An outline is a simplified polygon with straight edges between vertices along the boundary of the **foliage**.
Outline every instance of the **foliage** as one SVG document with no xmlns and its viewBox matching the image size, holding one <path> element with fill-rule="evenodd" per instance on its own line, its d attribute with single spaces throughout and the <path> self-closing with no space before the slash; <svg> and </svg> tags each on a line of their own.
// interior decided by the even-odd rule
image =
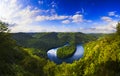
<svg viewBox="0 0 120 76">
<path fill-rule="evenodd" d="M 119 36 L 120 34 L 120 22 L 118 22 L 116 30 L 117 30 L 116 32 Z"/>
<path fill-rule="evenodd" d="M 1 33 L 6 31 L 7 33 L 8 29 L 8 24 L 0 21 L 0 33 Z"/>
<path fill-rule="evenodd" d="M 38 57 L 40 56 L 34 55 L 34 51 L 33 53 L 32 49 L 24 48 L 17 46 L 14 40 L 13 40 L 8 32 L 6 32 L 7 30 L 8 29 L 4 30 L 6 29 L 2 30 L 2 32 L 0 32 L 0 76 L 35 76 L 33 75 L 38 76 L 42 75 L 40 74 L 43 73 L 43 66 L 46 65 L 47 61 L 45 59 Z M 6 26 L 5 23 L 3 26 Z M 0 27 L 1 29 L 1 25 Z M 4 27 L 6 28 L 8 27 Z"/>
<path fill-rule="evenodd" d="M 20 48 L 19 50 L 18 48 L 15 43 L 15 42 L 11 37 L 9 33 L 6 31 L 8 30 L 7 27 L 8 24 L 1 22 L 0 23 L 0 76 L 15 75 L 15 71 L 14 73 L 15 69 L 14 70 L 13 65 L 20 61 L 22 59 L 23 59 L 24 56 L 23 55 L 21 51 L 20 52 Z"/>
<path fill-rule="evenodd" d="M 25 46 L 23 47 L 17 46 L 15 42 L 11 37 L 7 31 L 7 29 L 3 29 L 0 33 L 0 76 L 120 76 L 120 39 L 119 30 L 118 25 L 117 30 L 117 34 L 112 34 L 99 38 L 98 40 L 87 43 L 85 43 L 89 41 L 85 40 L 83 40 L 83 44 L 85 41 L 84 50 L 85 48 L 84 56 L 79 61 L 75 61 L 71 64 L 67 63 L 63 63 L 59 65 L 55 64 L 55 63 L 40 57 L 35 53 L 39 52 L 43 52 L 42 51 L 41 49 L 30 47 L 32 48 L 25 48 Z M 29 39 L 35 44 L 36 42 L 44 40 L 43 41 L 44 45 L 51 41 L 55 41 L 55 40 L 52 40 L 52 38 L 57 39 L 64 39 L 61 42 L 62 45 L 65 42 L 68 42 L 72 44 L 77 44 L 79 41 L 80 36 L 82 40 L 83 33 L 82 35 L 72 33 L 66 36 L 62 34 L 60 34 L 52 33 L 52 37 L 50 32 L 46 34 L 42 34 L 41 36 L 32 36 L 36 34 L 29 34 L 28 40 L 29 42 Z M 68 45 L 70 46 L 65 46 L 62 50 L 66 48 L 68 49 L 72 49 L 75 47 L 72 45 Z M 55 47 L 55 45 L 57 42 L 57 40 L 56 41 L 55 44 L 54 42 L 48 43 L 50 44 L 48 45 L 53 44 L 52 47 Z M 44 48 L 50 49 L 51 46 L 44 46 Z M 87 39 L 89 39 L 86 37 L 92 37 L 89 35 L 83 37 Z M 39 40 L 36 40 L 35 43 L 33 39 L 34 37 Z M 5 24 L 1 26 L 0 25 L 0 28 L 4 28 L 2 26 L 6 26 Z M 65 37 L 66 38 L 68 38 L 68 41 L 66 41 Z M 69 42 L 72 40 L 73 40 L 73 42 Z M 23 37 L 25 40 L 26 38 L 25 36 L 25 38 Z M 95 39 L 91 39 L 89 40 L 93 40 Z M 40 44 L 42 45 L 42 43 Z M 28 43 L 27 46 L 28 47 Z"/>
<path fill-rule="evenodd" d="M 86 61 L 86 59 L 89 64 L 87 64 L 84 70 L 85 70 L 84 73 L 84 75 L 88 75 L 97 76 L 106 75 L 110 76 L 108 75 L 114 76 L 118 74 L 119 74 L 118 69 L 120 69 L 119 63 L 120 61 L 119 62 L 120 47 L 119 45 L 120 43 L 119 39 L 120 37 L 113 34 L 112 36 L 108 36 L 100 39 L 94 42 L 91 42 L 86 45 L 85 48 L 84 60 Z M 114 66 L 115 68 L 113 68 L 110 66 Z M 111 70 L 110 67 L 112 68 Z M 114 65 L 113 64 L 114 62 Z"/>
<path fill-rule="evenodd" d="M 30 48 L 38 49 L 41 51 L 37 53 L 36 51 L 36 55 L 46 58 L 47 58 L 47 53 L 46 53 L 49 49 L 54 48 L 55 48 L 65 45 L 67 43 L 74 45 L 81 43 L 87 43 L 88 41 L 92 41 L 96 39 L 96 37 L 88 34 L 84 34 L 79 32 L 80 33 L 58 33 L 52 32 L 48 33 L 13 33 L 12 36 L 13 34 L 13 39 L 15 39 L 18 45 L 27 48 L 25 47 Z"/>
<path fill-rule="evenodd" d="M 57 50 L 57 54 L 58 58 L 64 59 L 65 58 L 71 57 L 74 53 L 76 50 L 76 49 L 75 45 L 67 45 L 65 46 L 64 46 L 60 48 Z"/>
</svg>

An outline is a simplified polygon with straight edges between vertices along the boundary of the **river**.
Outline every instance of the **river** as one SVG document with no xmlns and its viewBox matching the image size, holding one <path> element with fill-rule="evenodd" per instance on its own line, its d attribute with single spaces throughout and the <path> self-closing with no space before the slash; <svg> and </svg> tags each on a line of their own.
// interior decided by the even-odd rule
<svg viewBox="0 0 120 76">
<path fill-rule="evenodd" d="M 74 54 L 72 54 L 74 55 L 68 58 L 63 59 L 59 59 L 57 56 L 57 49 L 59 48 L 55 48 L 48 50 L 47 54 L 49 59 L 54 62 L 58 64 L 61 64 L 63 62 L 72 63 L 74 60 L 78 60 L 83 56 L 84 50 L 83 46 L 79 45 L 77 45 L 76 48 L 76 50 Z"/>
</svg>

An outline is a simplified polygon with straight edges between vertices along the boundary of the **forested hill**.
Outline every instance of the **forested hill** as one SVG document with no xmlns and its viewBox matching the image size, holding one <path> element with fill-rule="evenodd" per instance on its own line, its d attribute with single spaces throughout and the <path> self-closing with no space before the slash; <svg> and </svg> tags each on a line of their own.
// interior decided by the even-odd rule
<svg viewBox="0 0 120 76">
<path fill-rule="evenodd" d="M 20 45 L 26 47 L 31 47 L 41 49 L 46 50 L 56 47 L 63 45 L 66 43 L 70 43 L 71 45 L 71 43 L 78 44 L 83 43 L 81 44 L 86 43 L 88 43 L 86 42 L 92 41 L 98 38 L 98 35 L 99 34 L 85 34 L 80 32 L 76 33 L 61 33 L 51 32 L 49 33 L 12 33 L 13 39 L 15 39 L 17 41 L 18 45 Z M 100 35 L 99 36 L 100 36 L 104 35 L 102 34 Z"/>
<path fill-rule="evenodd" d="M 38 55 L 46 58 L 47 56 L 46 57 L 47 52 L 49 49 L 59 47 L 65 45 L 67 43 L 76 45 L 77 44 L 82 44 L 86 43 L 90 41 L 96 40 L 98 37 L 95 33 L 95 35 L 91 34 L 85 34 L 80 32 L 74 33 L 59 33 L 53 32 L 50 32 L 46 33 L 12 33 L 13 40 L 14 38 L 19 46 L 20 46 L 34 49 L 36 54 Z M 101 36 L 104 34 L 100 35 Z"/>
</svg>

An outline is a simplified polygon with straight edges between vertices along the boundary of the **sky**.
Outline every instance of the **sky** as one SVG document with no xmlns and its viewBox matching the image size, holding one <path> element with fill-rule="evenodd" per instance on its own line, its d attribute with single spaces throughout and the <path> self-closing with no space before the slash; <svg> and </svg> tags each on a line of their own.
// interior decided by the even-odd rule
<svg viewBox="0 0 120 76">
<path fill-rule="evenodd" d="M 8 28 L 12 31 L 10 32 L 74 32 L 93 33 L 112 33 L 116 31 L 115 29 L 116 27 L 117 22 L 120 20 L 120 0 L 0 0 L 0 21 L 2 21 L 10 24 Z"/>
</svg>

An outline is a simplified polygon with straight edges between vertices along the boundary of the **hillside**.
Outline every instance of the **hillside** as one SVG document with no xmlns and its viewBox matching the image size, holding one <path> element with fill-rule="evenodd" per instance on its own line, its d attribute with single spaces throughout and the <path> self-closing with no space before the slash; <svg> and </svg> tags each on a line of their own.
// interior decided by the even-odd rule
<svg viewBox="0 0 120 76">
<path fill-rule="evenodd" d="M 40 49 L 47 50 L 51 48 L 60 46 L 65 44 L 66 43 L 72 43 L 72 42 L 76 44 L 83 43 L 87 43 L 85 42 L 91 41 L 96 39 L 96 36 L 90 35 L 91 34 L 76 33 L 58 33 L 52 32 L 50 33 L 13 33 L 12 35 L 14 40 L 15 39 L 17 41 L 18 45 L 24 46 L 27 47 L 31 47 Z M 47 48 L 44 48 L 45 47 Z"/>
<path fill-rule="evenodd" d="M 82 44 L 86 43 L 90 41 L 96 40 L 97 39 L 96 36 L 91 35 L 89 34 L 85 34 L 80 32 L 76 33 L 59 33 L 51 32 L 49 33 L 12 33 L 13 39 L 15 39 L 18 45 L 24 47 L 31 48 L 35 50 L 35 54 L 41 56 L 45 58 L 48 56 L 46 55 L 48 50 L 52 48 L 54 48 L 62 46 L 66 44 L 66 43 L 78 45 L 76 44 Z"/>
</svg>

